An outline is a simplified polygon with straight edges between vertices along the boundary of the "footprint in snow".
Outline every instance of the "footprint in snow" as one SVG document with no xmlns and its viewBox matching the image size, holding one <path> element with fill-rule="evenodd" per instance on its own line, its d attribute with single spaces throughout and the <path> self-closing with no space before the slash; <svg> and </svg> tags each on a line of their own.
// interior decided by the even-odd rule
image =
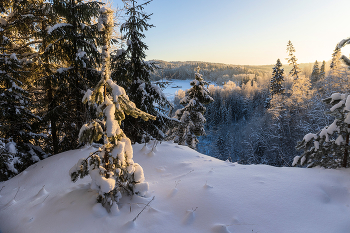
<svg viewBox="0 0 350 233">
<path fill-rule="evenodd" d="M 189 225 L 193 223 L 195 219 L 195 212 L 197 208 L 194 209 L 190 210 L 188 210 L 186 211 L 186 215 L 183 222 L 185 225 Z"/>
<path fill-rule="evenodd" d="M 142 149 L 139 151 L 144 152 L 145 152 L 149 150 L 150 149 L 146 146 L 148 145 L 144 145 Z"/>
<path fill-rule="evenodd" d="M 149 207 L 148 212 L 152 213 L 156 213 L 161 212 L 159 210 L 152 207 Z"/>
<path fill-rule="evenodd" d="M 179 163 L 181 164 L 179 165 L 184 166 L 188 166 L 192 164 L 192 162 L 186 162 L 184 161 Z"/>
<path fill-rule="evenodd" d="M 45 186 L 45 184 L 33 198 L 33 200 L 35 200 L 43 197 L 48 195 L 49 193 L 50 192 L 46 191 Z"/>
<path fill-rule="evenodd" d="M 12 200 L 7 203 L 4 208 L 5 209 L 17 203 L 13 198 Z"/>
<path fill-rule="evenodd" d="M 211 186 L 207 184 L 206 184 L 202 187 L 205 189 L 212 189 L 214 187 L 212 186 Z"/>
<path fill-rule="evenodd" d="M 21 221 L 24 223 L 30 223 L 34 221 L 34 217 L 26 217 Z"/>
<path fill-rule="evenodd" d="M 239 217 L 233 217 L 231 223 L 232 221 L 232 225 L 237 224 L 241 223 L 240 222 L 238 218 Z"/>
<path fill-rule="evenodd" d="M 168 196 L 169 197 L 174 197 L 178 191 L 178 190 L 179 189 L 176 188 L 172 189 Z"/>
<path fill-rule="evenodd" d="M 152 157 L 156 154 L 152 151 L 151 151 L 147 154 L 148 157 Z"/>
<path fill-rule="evenodd" d="M 151 149 L 155 152 L 159 152 L 158 151 L 157 147 L 153 147 L 153 149 Z"/>
<path fill-rule="evenodd" d="M 164 172 L 167 170 L 163 167 L 158 167 L 155 169 L 159 172 Z"/>
<path fill-rule="evenodd" d="M 132 221 L 129 221 L 125 224 L 124 224 L 123 228 L 127 230 L 132 229 L 133 229 L 137 226 L 136 225 L 135 221 L 131 220 Z"/>
<path fill-rule="evenodd" d="M 231 233 L 227 228 L 227 226 L 222 224 L 218 224 L 213 227 L 212 228 L 212 232 L 217 233 Z"/>
</svg>

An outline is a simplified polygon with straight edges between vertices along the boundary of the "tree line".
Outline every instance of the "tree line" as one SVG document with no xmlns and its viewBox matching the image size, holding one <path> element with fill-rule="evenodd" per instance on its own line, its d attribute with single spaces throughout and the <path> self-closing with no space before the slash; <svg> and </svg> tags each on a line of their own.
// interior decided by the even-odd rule
<svg viewBox="0 0 350 233">
<path fill-rule="evenodd" d="M 303 150 L 310 150 L 306 156 L 316 164 L 321 165 L 309 158 L 311 154 L 321 154 L 330 161 L 326 167 L 348 166 L 348 162 L 334 163 L 335 159 L 334 153 L 343 159 L 347 149 L 345 126 L 342 135 L 343 140 L 341 145 L 334 144 L 339 135 L 340 130 L 328 134 L 329 139 L 322 139 L 317 137 L 303 141 L 304 136 L 311 132 L 320 132 L 334 120 L 339 115 L 343 123 L 347 115 L 343 112 L 328 114 L 329 104 L 341 103 L 345 102 L 344 97 L 335 100 L 328 98 L 335 93 L 347 93 L 349 86 L 348 66 L 342 62 L 347 58 L 341 55 L 341 47 L 337 45 L 332 55 L 329 69 L 323 61 L 320 68 L 317 60 L 314 64 L 311 74 L 308 76 L 299 68 L 293 44 L 289 41 L 287 47 L 288 62 L 290 73 L 285 73 L 280 59 L 278 59 L 270 74 L 270 80 L 258 76 L 256 81 L 252 79 L 243 85 L 233 79 L 221 87 L 210 85 L 209 90 L 215 101 L 207 106 L 205 117 L 207 121 L 205 127 L 207 134 L 199 138 L 198 151 L 224 160 L 228 159 L 244 164 L 266 164 L 276 166 L 307 165 L 303 158 L 303 163 L 294 159 L 304 154 Z M 314 146 L 310 146 L 315 140 L 322 141 L 329 144 L 326 150 L 316 150 Z M 182 93 L 180 91 L 175 99 L 175 106 Z M 335 125 L 345 124 L 338 121 Z"/>
</svg>

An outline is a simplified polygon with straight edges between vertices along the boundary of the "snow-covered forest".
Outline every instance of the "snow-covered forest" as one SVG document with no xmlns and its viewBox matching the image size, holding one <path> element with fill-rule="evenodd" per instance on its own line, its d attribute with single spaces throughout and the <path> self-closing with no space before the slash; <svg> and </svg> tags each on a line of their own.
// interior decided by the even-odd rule
<svg viewBox="0 0 350 233">
<path fill-rule="evenodd" d="M 1 131 L 0 135 L 1 155 L 1 180 L 5 180 L 17 174 L 35 162 L 58 153 L 81 147 L 84 143 L 78 140 L 79 132 L 83 125 L 95 118 L 96 106 L 81 102 L 86 91 L 91 91 L 99 82 L 101 76 L 109 76 L 125 89 L 133 102 L 142 110 L 155 116 L 156 120 L 150 124 L 132 117 L 124 120 L 121 128 L 129 128 L 126 133 L 133 143 L 140 142 L 154 138 L 161 140 L 165 138 L 170 125 L 175 121 L 167 116 L 167 110 L 171 105 L 165 97 L 160 88 L 150 83 L 150 73 L 155 67 L 154 63 L 145 61 L 147 46 L 142 40 L 145 35 L 141 32 L 154 26 L 147 23 L 149 16 L 142 11 L 147 2 L 140 5 L 133 1 L 125 1 L 124 13 L 128 18 L 125 22 L 113 21 L 107 33 L 102 14 L 107 9 L 102 2 L 94 1 L 14 1 L 1 4 L 0 33 L 1 55 L 0 59 L 1 80 Z M 114 18 L 117 12 L 112 12 L 110 17 Z M 106 33 L 111 35 L 106 39 Z"/>
<path fill-rule="evenodd" d="M 316 61 L 311 64 L 299 64 L 292 41 L 286 41 L 286 57 L 276 58 L 276 65 L 248 66 L 202 62 L 170 62 L 146 59 L 145 31 L 151 30 L 155 26 L 149 23 L 151 16 L 144 10 L 152 1 L 123 0 L 124 7 L 114 10 L 106 3 L 90 0 L 11 0 L 0 4 L 0 187 L 0 232 L 24 232 L 29 225 L 28 232 L 40 232 L 43 225 L 46 232 L 56 232 L 60 225 L 49 223 L 57 216 L 49 211 L 51 207 L 59 214 L 62 210 L 70 212 L 60 222 L 78 213 L 72 206 L 59 210 L 59 203 L 78 203 L 80 209 L 92 211 L 84 217 L 90 222 L 107 220 L 106 231 L 115 226 L 109 221 L 116 217 L 125 231 L 140 231 L 135 223 L 141 214 L 149 216 L 140 222 L 143 227 L 155 214 L 159 221 L 147 229 L 160 233 L 159 224 L 165 229 L 176 225 L 175 232 L 201 232 L 209 228 L 214 232 L 229 232 L 239 225 L 240 232 L 308 232 L 312 231 L 278 230 L 294 224 L 291 220 L 285 225 L 286 219 L 281 218 L 278 224 L 265 224 L 261 218 L 251 226 L 248 216 L 255 213 L 254 208 L 247 210 L 241 217 L 231 215 L 224 225 L 217 221 L 233 214 L 227 207 L 213 222 L 208 208 L 201 208 L 215 195 L 218 203 L 213 212 L 226 207 L 225 196 L 236 184 L 243 186 L 247 182 L 238 178 L 247 174 L 249 182 L 288 189 L 281 184 L 283 179 L 294 184 L 290 177 L 317 176 L 302 183 L 300 187 L 311 187 L 303 194 L 322 199 L 322 204 L 331 202 L 328 212 L 344 207 L 349 212 L 349 183 L 339 178 L 347 175 L 347 170 L 325 172 L 317 175 L 324 168 L 345 168 L 349 167 L 350 99 L 348 93 L 350 80 L 350 60 L 342 54 L 342 48 L 350 43 L 350 39 L 339 38 L 330 61 Z M 170 210 L 163 212 L 165 208 L 175 208 L 174 216 L 181 219 L 181 211 L 175 207 L 185 199 L 187 195 L 192 198 L 181 227 L 172 222 L 163 223 Z M 179 88 L 174 80 L 188 80 L 190 88 L 177 91 L 173 99 L 163 92 L 168 85 Z M 322 194 L 314 193 L 324 176 L 328 182 L 337 179 L 337 193 L 328 184 L 321 187 Z M 205 197 L 196 202 L 194 194 L 185 194 L 179 190 L 191 190 L 199 182 L 204 182 L 196 195 Z M 79 231 L 72 220 L 65 228 L 67 233 Z M 249 188 L 232 193 L 243 198 L 250 193 Z M 139 212 L 132 221 L 127 222 L 129 212 L 135 214 L 134 208 Z M 236 176 L 234 182 L 219 186 L 220 180 L 229 180 Z M 272 181 L 272 174 L 282 174 L 277 184 Z M 50 212 L 48 224 L 38 219 Z M 347 232 L 342 220 L 337 232 Z M 298 203 L 295 199 L 287 208 L 291 209 Z M 21 208 L 25 208 L 23 215 L 15 217 Z M 89 232 L 96 232 L 96 228 L 88 224 Z M 318 201 L 306 210 L 317 209 Z M 62 184 L 56 186 L 49 183 L 50 179 Z M 309 223 L 305 229 L 311 229 L 314 223 Z M 153 201 L 158 208 L 149 207 Z M 266 196 L 269 189 L 263 185 Z M 316 166 L 311 172 L 303 171 Z M 326 229 L 319 227 L 316 233 Z M 154 201 L 158 194 L 161 200 Z M 25 216 L 32 212 L 34 217 Z M 202 218 L 196 220 L 196 213 Z M 318 218 L 326 219 L 322 214 Z M 238 208 L 243 211 L 244 205 Z"/>
<path fill-rule="evenodd" d="M 312 64 L 304 64 L 300 66 L 296 63 L 296 68 L 300 84 L 295 82 L 295 78 L 291 73 L 293 66 L 286 61 L 283 65 L 279 59 L 274 66 L 266 67 L 252 66 L 248 68 L 244 66 L 220 65 L 196 62 L 170 63 L 160 62 L 162 68 L 157 74 L 163 81 L 172 76 L 176 76 L 180 73 L 190 74 L 196 65 L 202 68 L 203 77 L 210 82 L 208 88 L 215 101 L 207 105 L 205 114 L 206 122 L 205 127 L 207 135 L 199 137 L 198 151 L 205 154 L 224 160 L 236 161 L 243 164 L 267 164 L 275 166 L 292 166 L 294 157 L 301 154 L 303 150 L 297 150 L 296 145 L 308 132 L 316 132 L 333 122 L 334 117 L 326 113 L 329 109 L 330 105 L 321 101 L 335 93 L 346 93 L 349 87 L 349 72 L 347 67 L 341 60 L 341 51 L 337 46 L 332 55 L 333 59 L 327 62 L 316 61 Z M 185 95 L 185 90 L 178 90 L 175 96 L 174 103 L 174 109 L 181 108 L 179 102 Z M 278 76 L 279 81 L 275 81 Z"/>
</svg>

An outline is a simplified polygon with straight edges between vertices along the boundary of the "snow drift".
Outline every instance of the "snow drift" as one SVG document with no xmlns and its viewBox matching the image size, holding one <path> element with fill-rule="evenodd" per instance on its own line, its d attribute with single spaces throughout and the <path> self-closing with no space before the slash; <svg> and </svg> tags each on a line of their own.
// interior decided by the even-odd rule
<svg viewBox="0 0 350 233">
<path fill-rule="evenodd" d="M 199 153 L 186 147 L 164 142 L 153 149 L 153 142 L 146 146 L 137 144 L 133 146 L 134 152 L 134 160 L 143 167 L 146 180 L 149 184 L 149 190 L 145 197 L 122 197 L 119 206 L 119 212 L 108 214 L 102 206 L 96 203 L 97 191 L 90 188 L 91 180 L 89 176 L 74 183 L 70 181 L 69 170 L 79 159 L 87 156 L 96 149 L 91 147 L 62 153 L 48 158 L 33 165 L 17 176 L 0 184 L 0 224 L 1 233 L 74 232 L 94 233 L 99 232 L 201 232 L 240 232 L 295 233 L 299 232 L 336 233 L 349 232 L 350 226 L 350 188 L 349 169 L 329 170 L 317 168 L 308 169 L 302 168 L 279 168 L 263 165 L 241 165 L 216 159 Z"/>
</svg>

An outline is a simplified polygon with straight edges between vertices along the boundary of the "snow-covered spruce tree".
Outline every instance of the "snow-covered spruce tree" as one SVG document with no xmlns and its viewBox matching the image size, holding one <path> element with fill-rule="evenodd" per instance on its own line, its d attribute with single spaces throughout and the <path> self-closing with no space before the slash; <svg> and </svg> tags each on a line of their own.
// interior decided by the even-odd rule
<svg viewBox="0 0 350 233">
<path fill-rule="evenodd" d="M 317 60 L 316 60 L 313 67 L 312 73 L 310 79 L 311 83 L 314 84 L 318 81 L 319 81 L 320 77 L 320 71 Z"/>
<path fill-rule="evenodd" d="M 297 149 L 303 149 L 304 152 L 301 157 L 297 156 L 294 159 L 293 165 L 302 165 L 307 164 L 308 167 L 320 166 L 328 168 L 347 167 L 349 163 L 349 151 L 350 147 L 349 143 L 350 125 L 350 94 L 333 93 L 329 98 L 324 99 L 324 102 L 332 105 L 328 114 L 329 114 L 335 117 L 334 123 L 324 128 L 316 134 L 309 133 L 304 137 L 302 141 L 297 144 Z M 341 52 L 341 48 L 350 43 L 350 38 L 343 40 L 337 45 L 333 55 L 330 74 L 335 76 L 339 75 L 340 64 L 339 60 Z M 344 54 L 341 58 L 346 65 L 350 68 L 350 61 Z"/>
<path fill-rule="evenodd" d="M 341 48 L 337 47 L 339 46 L 337 45 L 333 52 L 330 67 L 330 72 L 334 74 L 332 75 L 337 75 L 340 70 L 341 66 L 341 62 L 340 60 L 342 55 L 341 52 Z"/>
<path fill-rule="evenodd" d="M 204 81 L 201 74 L 198 73 L 200 69 L 198 69 L 194 80 L 190 82 L 191 88 L 186 91 L 186 96 L 179 102 L 185 107 L 176 111 L 174 118 L 180 121 L 182 123 L 170 131 L 171 139 L 174 139 L 174 142 L 182 145 L 186 145 L 193 149 L 195 149 L 198 142 L 197 136 L 205 135 L 204 124 L 206 121 L 203 115 L 206 109 L 203 105 L 208 104 L 214 100 L 209 94 L 209 90 L 204 86 L 209 84 Z"/>
<path fill-rule="evenodd" d="M 321 166 L 327 168 L 347 167 L 349 162 L 349 150 L 350 148 L 349 143 L 350 121 L 350 95 L 335 93 L 328 98 L 324 100 L 324 102 L 332 105 L 328 113 L 336 118 L 331 125 L 325 127 L 319 132 L 315 134 L 311 133 L 305 135 L 302 141 L 298 142 L 297 149 L 301 149 L 305 152 L 300 156 L 296 156 L 294 159 L 293 166 L 298 165 L 305 165 L 308 167 Z"/>
<path fill-rule="evenodd" d="M 303 75 L 299 75 L 300 71 L 299 66 L 298 68 L 297 60 L 294 54 L 295 50 L 295 49 L 293 45 L 289 40 L 287 47 L 287 51 L 289 56 L 288 61 L 289 65 L 293 66 L 292 67 L 291 71 L 289 73 L 293 80 L 293 82 L 291 90 L 291 98 L 289 98 L 289 101 L 291 105 L 300 110 L 300 108 L 305 108 L 305 104 L 306 102 L 310 97 L 311 92 L 310 89 L 311 85 L 309 79 Z"/>
<path fill-rule="evenodd" d="M 342 93 L 347 92 L 350 87 L 349 82 L 349 77 L 347 67 L 342 64 L 341 60 L 342 56 L 341 49 L 342 48 L 337 45 L 332 55 L 332 61 L 331 59 L 330 69 L 327 76 L 325 76 L 325 78 L 321 80 L 319 84 L 320 88 L 319 89 L 323 96 L 327 97 L 331 95 L 333 93 Z"/>
<path fill-rule="evenodd" d="M 0 154 L 0 160 L 1 164 L 0 171 L 0 180 L 3 181 L 17 174 L 33 163 L 38 161 L 44 157 L 45 155 L 40 147 L 35 146 L 29 141 L 36 140 L 39 136 L 32 130 L 32 124 L 40 119 L 40 118 L 32 113 L 31 109 L 32 105 L 29 97 L 29 93 L 24 89 L 24 85 L 19 79 L 22 74 L 20 62 L 14 53 L 10 55 L 11 54 L 2 53 L 0 59 L 0 109 L 2 110 L 0 113 L 0 140 L 4 145 L 4 149 Z"/>
<path fill-rule="evenodd" d="M 322 96 L 323 96 L 322 98 L 324 98 L 324 93 L 325 95 L 324 91 L 326 90 L 325 84 L 327 80 L 326 79 L 326 70 L 325 72 L 326 67 L 326 63 L 327 62 L 323 61 L 321 66 L 319 70 L 319 77 L 315 83 L 313 83 L 314 86 L 317 91 L 316 92 L 317 95 Z"/>
<path fill-rule="evenodd" d="M 149 47 L 142 41 L 145 37 L 143 32 L 154 26 L 147 22 L 151 16 L 143 12 L 145 6 L 152 1 L 147 1 L 139 5 L 136 0 L 126 0 L 126 12 L 127 20 L 120 28 L 123 40 L 128 44 L 126 50 L 121 49 L 113 56 L 112 63 L 112 80 L 118 80 L 118 84 L 122 86 L 130 96 L 130 100 L 134 102 L 141 110 L 157 117 L 157 121 L 145 122 L 139 119 L 131 118 L 125 120 L 122 125 L 122 129 L 127 129 L 126 133 L 133 142 L 142 142 L 145 136 L 155 138 L 161 140 L 165 138 L 165 132 L 174 124 L 174 120 L 166 115 L 171 106 L 166 97 L 162 92 L 159 86 L 152 84 L 150 80 L 150 74 L 156 67 L 154 63 L 145 61 L 146 56 L 145 52 Z"/>
<path fill-rule="evenodd" d="M 295 53 L 295 49 L 291 41 L 289 39 L 287 46 L 287 52 L 289 57 L 288 60 L 289 65 L 293 66 L 292 67 L 291 71 L 289 73 L 294 79 L 298 79 L 298 75 L 300 72 L 300 70 L 297 63 L 297 60 L 294 54 Z"/>
<path fill-rule="evenodd" d="M 79 134 L 79 141 L 89 143 L 103 139 L 105 144 L 98 151 L 91 153 L 89 157 L 85 159 L 80 159 L 76 165 L 69 172 L 73 182 L 89 174 L 92 180 L 91 188 L 97 190 L 99 194 L 97 201 L 103 205 L 107 210 L 113 214 L 118 214 L 118 208 L 117 203 L 123 194 L 131 195 L 135 194 L 144 195 L 148 188 L 148 183 L 144 182 L 144 176 L 142 167 L 133 161 L 133 152 L 130 139 L 124 133 L 120 126 L 121 122 L 125 119 L 125 114 L 135 117 L 139 117 L 146 121 L 150 119 L 155 121 L 155 117 L 140 110 L 131 102 L 126 94 L 125 90 L 110 79 L 109 60 L 109 45 L 113 24 L 113 11 L 102 7 L 99 21 L 101 25 L 100 29 L 103 35 L 103 40 L 105 45 L 102 50 L 102 77 L 93 91 L 88 90 L 83 97 L 83 103 L 98 104 L 98 115 L 100 119 L 96 119 L 82 127 Z"/>
<path fill-rule="evenodd" d="M 271 101 L 276 101 L 276 95 L 284 94 L 285 90 L 285 89 L 282 85 L 282 84 L 284 81 L 284 71 L 283 67 L 281 70 L 282 65 L 280 61 L 280 59 L 278 59 L 274 68 L 273 69 L 272 75 L 273 75 L 270 81 L 270 85 L 269 94 L 264 103 L 264 107 L 268 109 L 271 108 Z M 275 94 L 275 98 L 274 96 Z"/>
<path fill-rule="evenodd" d="M 43 22 L 43 30 L 46 30 L 42 34 L 45 40 L 41 48 L 43 52 L 42 57 L 43 62 L 47 67 L 42 78 L 40 83 L 46 92 L 45 104 L 46 110 L 44 114 L 44 123 L 51 126 L 49 130 L 52 136 L 49 144 L 53 147 L 51 152 L 55 154 L 64 151 L 76 148 L 79 145 L 77 140 L 80 128 L 86 122 L 88 113 L 85 106 L 81 102 L 84 92 L 100 79 L 96 68 L 99 63 L 100 54 L 97 48 L 99 44 L 98 24 L 92 19 L 97 19 L 99 15 L 99 10 L 102 3 L 95 1 L 71 0 L 52 0 L 52 14 L 56 15 L 56 21 L 48 21 Z"/>
<path fill-rule="evenodd" d="M 282 84 L 284 80 L 284 76 L 283 75 L 284 71 L 283 67 L 281 70 L 282 65 L 280 61 L 280 59 L 278 59 L 272 73 L 273 77 L 271 78 L 270 85 L 270 90 L 271 96 L 284 93 L 284 88 L 282 85 Z"/>
<path fill-rule="evenodd" d="M 327 62 L 323 61 L 321 66 L 319 75 L 319 79 L 322 80 L 325 78 L 325 69 L 326 63 Z"/>
<path fill-rule="evenodd" d="M 38 2 L 26 1 L 10 1 L 9 4 L 2 8 L 0 19 L 0 110 L 0 145 L 0 181 L 5 180 L 17 174 L 32 164 L 47 156 L 36 144 L 37 140 L 41 137 L 33 127 L 33 123 L 37 122 L 40 118 L 33 113 L 33 105 L 28 92 L 28 88 L 31 76 L 29 66 L 30 63 L 29 58 L 33 53 L 30 46 L 38 42 L 31 37 L 35 32 L 35 16 L 28 13 L 36 13 L 35 8 Z"/>
</svg>

